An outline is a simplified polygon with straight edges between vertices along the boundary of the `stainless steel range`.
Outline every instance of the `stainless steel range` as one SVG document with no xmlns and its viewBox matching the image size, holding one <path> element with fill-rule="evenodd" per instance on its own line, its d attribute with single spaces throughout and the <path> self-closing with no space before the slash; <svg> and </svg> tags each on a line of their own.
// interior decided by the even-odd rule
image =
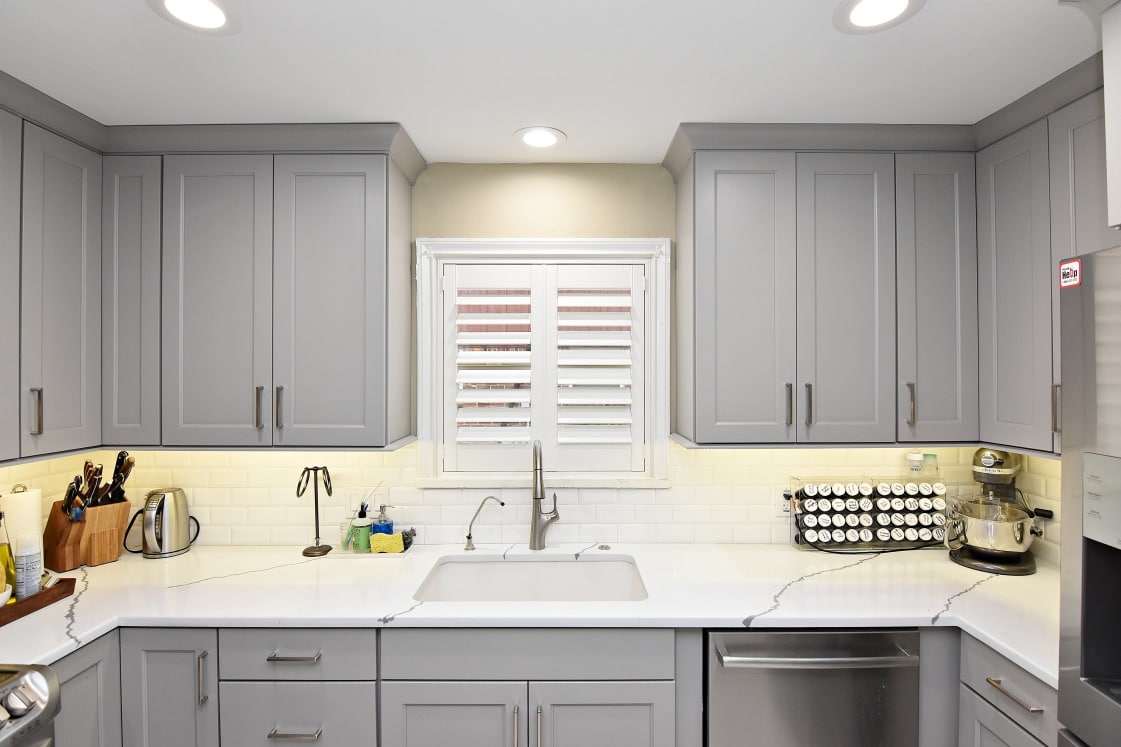
<svg viewBox="0 0 1121 747">
<path fill-rule="evenodd" d="M 10 665 L 0 665 L 0 747 L 50 747 L 53 743 L 53 720 L 60 708 L 59 684 L 55 675 L 48 667 L 35 665 L 26 666 Z"/>
</svg>

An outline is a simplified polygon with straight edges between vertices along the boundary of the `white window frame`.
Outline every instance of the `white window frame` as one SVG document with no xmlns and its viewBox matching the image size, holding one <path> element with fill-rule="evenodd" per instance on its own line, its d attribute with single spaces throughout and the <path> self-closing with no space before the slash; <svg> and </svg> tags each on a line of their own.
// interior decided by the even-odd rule
<svg viewBox="0 0 1121 747">
<path fill-rule="evenodd" d="M 667 485 L 670 402 L 669 387 L 670 350 L 669 309 L 670 285 L 670 240 L 665 238 L 615 239 L 464 239 L 421 238 L 416 240 L 417 268 L 417 415 L 420 480 L 421 487 L 521 487 L 529 484 L 530 469 L 529 448 L 524 468 L 514 472 L 444 472 L 442 433 L 444 413 L 443 342 L 440 337 L 444 268 L 448 265 L 473 263 L 518 264 L 643 264 L 648 268 L 646 286 L 646 318 L 644 339 L 645 375 L 644 472 L 551 472 L 547 453 L 544 459 L 548 484 L 554 487 L 662 487 Z"/>
</svg>

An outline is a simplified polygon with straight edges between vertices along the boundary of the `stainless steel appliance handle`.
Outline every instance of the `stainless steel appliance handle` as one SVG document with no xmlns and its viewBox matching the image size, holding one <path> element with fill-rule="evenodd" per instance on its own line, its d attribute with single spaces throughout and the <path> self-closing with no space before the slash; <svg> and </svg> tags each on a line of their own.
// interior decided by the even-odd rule
<svg viewBox="0 0 1121 747">
<path fill-rule="evenodd" d="M 912 426 L 916 424 L 916 382 L 906 382 L 906 386 L 909 391 L 909 397 L 910 401 L 909 408 L 909 416 L 906 422 L 907 425 Z"/>
<path fill-rule="evenodd" d="M 313 655 L 307 656 L 287 656 L 279 655 L 278 651 L 274 651 L 266 657 L 266 662 L 305 663 L 318 663 L 321 658 L 321 651 L 317 651 Z"/>
<path fill-rule="evenodd" d="M 1044 713 L 1045 708 L 1038 706 L 1029 706 L 1022 700 L 1003 687 L 1001 678 L 990 677 L 986 677 L 986 682 L 1015 703 L 1029 713 L 1034 714 Z"/>
<path fill-rule="evenodd" d="M 155 506 L 151 506 L 151 499 L 146 503 L 142 519 L 142 529 L 145 547 L 154 553 L 159 553 L 167 549 L 160 545 L 163 534 L 163 527 L 160 525 L 162 521 L 164 505 L 166 501 L 166 496 L 157 499 Z"/>
<path fill-rule="evenodd" d="M 275 386 L 274 402 L 275 422 L 275 427 L 278 431 L 283 428 L 283 421 L 281 407 L 283 386 Z"/>
<path fill-rule="evenodd" d="M 43 432 L 43 390 L 41 387 L 29 388 L 34 400 L 34 409 L 35 417 L 34 421 L 35 425 L 29 431 L 30 435 L 41 435 Z"/>
<path fill-rule="evenodd" d="M 1061 433 L 1062 431 L 1059 414 L 1061 395 L 1061 384 L 1052 384 L 1051 400 L 1052 420 L 1052 431 L 1055 433 Z"/>
<path fill-rule="evenodd" d="M 536 730 L 537 738 L 535 747 L 542 747 L 542 706 L 538 705 L 536 715 Z"/>
<path fill-rule="evenodd" d="M 792 425 L 794 416 L 793 411 L 793 384 L 789 382 L 785 384 L 786 396 L 786 425 Z"/>
<path fill-rule="evenodd" d="M 519 713 L 519 705 L 515 704 L 513 708 L 513 736 L 514 738 L 513 747 L 519 747 L 519 740 L 520 742 L 519 731 L 520 722 Z"/>
<path fill-rule="evenodd" d="M 204 691 L 204 661 L 208 656 L 208 651 L 204 650 L 198 654 L 197 658 L 196 681 L 196 687 L 198 703 L 199 706 L 205 705 L 208 700 L 208 696 Z"/>
<path fill-rule="evenodd" d="M 805 383 L 806 405 L 806 414 L 805 425 L 809 426 L 812 425 L 813 417 L 813 408 L 812 383 Z"/>
<path fill-rule="evenodd" d="M 854 669 L 918 667 L 920 658 L 907 654 L 886 656 L 850 657 L 772 657 L 768 656 L 756 657 L 734 656 L 718 649 L 717 654 L 721 666 L 726 668 L 773 669 Z"/>
<path fill-rule="evenodd" d="M 319 741 L 322 733 L 322 728 L 318 729 L 314 732 L 302 733 L 285 733 L 279 732 L 277 728 L 273 728 L 266 736 L 267 739 L 272 739 L 296 741 Z"/>
<path fill-rule="evenodd" d="M 254 425 L 256 429 L 263 429 L 262 414 L 262 397 L 264 386 L 255 386 L 254 413 Z"/>
</svg>

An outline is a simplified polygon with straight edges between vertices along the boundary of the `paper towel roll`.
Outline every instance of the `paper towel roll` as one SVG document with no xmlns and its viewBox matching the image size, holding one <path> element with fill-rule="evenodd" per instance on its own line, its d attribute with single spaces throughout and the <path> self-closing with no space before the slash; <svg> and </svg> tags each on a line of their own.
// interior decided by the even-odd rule
<svg viewBox="0 0 1121 747">
<path fill-rule="evenodd" d="M 0 499 L 0 509 L 4 515 L 4 525 L 10 538 L 14 541 L 16 537 L 28 534 L 41 537 L 43 533 L 42 506 L 42 491 L 38 489 L 30 489 L 23 492 L 15 493 L 5 493 Z"/>
</svg>

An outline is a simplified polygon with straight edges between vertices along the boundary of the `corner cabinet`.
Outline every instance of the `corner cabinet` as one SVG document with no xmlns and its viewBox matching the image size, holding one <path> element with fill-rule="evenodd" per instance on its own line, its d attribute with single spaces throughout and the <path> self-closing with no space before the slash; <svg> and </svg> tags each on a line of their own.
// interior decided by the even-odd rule
<svg viewBox="0 0 1121 747">
<path fill-rule="evenodd" d="M 791 152 L 705 151 L 694 154 L 691 172 L 678 181 L 678 224 L 683 228 L 677 255 L 677 323 L 678 379 L 676 431 L 699 443 L 894 442 L 895 300 L 894 167 L 892 154 L 795 154 Z"/>
<path fill-rule="evenodd" d="M 978 437 L 977 360 L 977 258 L 974 154 L 970 153 L 897 154 L 896 159 L 897 280 L 897 437 L 900 442 L 976 441 Z"/>
<path fill-rule="evenodd" d="M 385 155 L 230 155 L 165 157 L 164 166 L 163 358 L 163 445 L 206 445 L 383 446 L 411 432 L 410 359 L 411 284 L 409 182 Z"/>
<path fill-rule="evenodd" d="M 1053 385 L 1052 316 L 1052 269 L 1047 120 L 1041 120 L 979 151 L 977 157 L 978 222 L 979 409 L 980 441 L 1050 452 L 1055 448 L 1056 394 Z"/>
<path fill-rule="evenodd" d="M 0 109 L 0 345 L 6 351 L 19 351 L 20 315 L 20 230 L 22 133 L 20 118 Z M 19 366 L 6 365 L 0 368 L 0 445 L 0 461 L 18 458 L 20 450 L 20 397 Z"/>
<path fill-rule="evenodd" d="M 120 630 L 122 720 L 124 743 L 130 747 L 217 747 L 219 743 L 219 724 L 217 630 L 201 628 L 124 628 Z"/>
<path fill-rule="evenodd" d="M 62 708 L 53 723 L 56 744 L 71 747 L 119 747 L 123 744 L 121 714 L 122 709 L 119 634 L 115 629 L 51 665 L 60 682 Z"/>
<path fill-rule="evenodd" d="M 24 125 L 22 204 L 21 335 L 20 339 L 21 457 L 98 446 L 101 442 L 101 155 L 28 123 Z"/>
</svg>

